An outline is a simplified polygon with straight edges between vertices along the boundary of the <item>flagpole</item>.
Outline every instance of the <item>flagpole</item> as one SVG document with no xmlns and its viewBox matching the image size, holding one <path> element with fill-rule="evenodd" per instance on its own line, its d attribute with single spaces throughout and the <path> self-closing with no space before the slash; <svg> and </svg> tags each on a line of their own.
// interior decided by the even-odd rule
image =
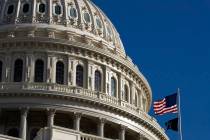
<svg viewBox="0 0 210 140">
<path fill-rule="evenodd" d="M 180 140 L 182 140 L 183 136 L 182 138 L 182 124 L 181 111 L 181 102 L 180 95 L 180 91 L 179 87 L 177 92 L 178 98 L 178 119 L 179 117 L 178 121 L 179 123 L 178 124 L 179 128 Z"/>
</svg>

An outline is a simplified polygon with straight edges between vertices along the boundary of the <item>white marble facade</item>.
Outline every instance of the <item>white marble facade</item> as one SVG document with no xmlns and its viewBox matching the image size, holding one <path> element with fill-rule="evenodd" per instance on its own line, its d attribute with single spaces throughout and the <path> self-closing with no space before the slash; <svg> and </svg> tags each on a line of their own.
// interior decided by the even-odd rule
<svg viewBox="0 0 210 140">
<path fill-rule="evenodd" d="M 147 114 L 151 106 L 152 98 L 152 92 L 149 84 L 138 68 L 126 54 L 122 43 L 118 33 L 112 23 L 100 9 L 90 0 L 1 0 L 0 3 L 0 135 L 0 139 L 11 140 L 68 140 L 112 140 L 116 139 L 123 140 L 169 140 L 164 131 L 159 125 L 156 120 Z"/>
</svg>

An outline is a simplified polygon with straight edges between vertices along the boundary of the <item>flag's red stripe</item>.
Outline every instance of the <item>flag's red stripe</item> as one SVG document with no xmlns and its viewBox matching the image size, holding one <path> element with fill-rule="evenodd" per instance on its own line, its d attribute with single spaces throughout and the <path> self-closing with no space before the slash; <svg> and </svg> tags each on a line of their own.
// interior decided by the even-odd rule
<svg viewBox="0 0 210 140">
<path fill-rule="evenodd" d="M 178 108 L 177 107 L 177 105 L 174 106 L 166 108 L 164 108 L 161 110 L 156 112 L 156 113 L 160 114 L 159 113 L 169 110 Z"/>
<path fill-rule="evenodd" d="M 156 102 L 154 102 L 154 105 L 158 105 L 163 103 L 164 101 L 165 103 L 165 97 L 163 100 Z"/>
<path fill-rule="evenodd" d="M 166 102 L 162 102 L 164 103 L 157 105 L 153 105 L 154 108 L 163 107 L 161 106 L 166 105 Z"/>
<path fill-rule="evenodd" d="M 168 113 L 177 113 L 178 110 L 177 105 L 167 108 L 165 108 L 162 110 L 154 113 L 157 115 L 162 115 Z"/>
<path fill-rule="evenodd" d="M 166 111 L 159 114 L 155 114 L 158 115 L 163 115 L 167 113 L 178 113 L 178 109 L 173 109 L 175 110 Z"/>
<path fill-rule="evenodd" d="M 154 107 L 154 111 L 156 112 L 161 110 L 165 108 L 167 106 L 165 105 L 161 106 L 163 107 L 156 107 L 158 108 Z"/>
</svg>

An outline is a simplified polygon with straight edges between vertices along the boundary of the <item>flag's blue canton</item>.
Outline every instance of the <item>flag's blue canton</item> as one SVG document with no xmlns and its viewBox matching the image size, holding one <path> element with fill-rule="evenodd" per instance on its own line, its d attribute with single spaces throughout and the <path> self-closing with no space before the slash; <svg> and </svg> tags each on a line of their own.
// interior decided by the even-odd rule
<svg viewBox="0 0 210 140">
<path fill-rule="evenodd" d="M 177 103 L 177 93 L 173 94 L 169 96 L 166 96 L 166 107 L 170 107 L 176 105 Z"/>
</svg>

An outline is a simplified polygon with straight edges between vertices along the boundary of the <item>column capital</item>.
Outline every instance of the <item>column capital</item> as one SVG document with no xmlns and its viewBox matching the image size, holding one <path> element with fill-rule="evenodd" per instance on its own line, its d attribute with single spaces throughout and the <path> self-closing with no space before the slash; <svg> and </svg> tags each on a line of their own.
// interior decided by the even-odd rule
<svg viewBox="0 0 210 140">
<path fill-rule="evenodd" d="M 107 120 L 104 118 L 98 118 L 98 122 L 103 124 L 106 123 Z"/>
<path fill-rule="evenodd" d="M 20 108 L 21 114 L 23 116 L 27 116 L 27 115 L 29 111 L 29 107 L 24 107 L 26 108 Z"/>
<path fill-rule="evenodd" d="M 125 131 L 127 128 L 127 126 L 121 125 L 120 124 L 120 129 L 121 131 Z"/>
<path fill-rule="evenodd" d="M 82 113 L 78 112 L 74 112 L 74 117 L 78 119 L 81 119 L 82 115 Z"/>
<path fill-rule="evenodd" d="M 48 115 L 53 116 L 55 115 L 56 111 L 55 109 L 47 109 L 47 111 Z"/>
</svg>

